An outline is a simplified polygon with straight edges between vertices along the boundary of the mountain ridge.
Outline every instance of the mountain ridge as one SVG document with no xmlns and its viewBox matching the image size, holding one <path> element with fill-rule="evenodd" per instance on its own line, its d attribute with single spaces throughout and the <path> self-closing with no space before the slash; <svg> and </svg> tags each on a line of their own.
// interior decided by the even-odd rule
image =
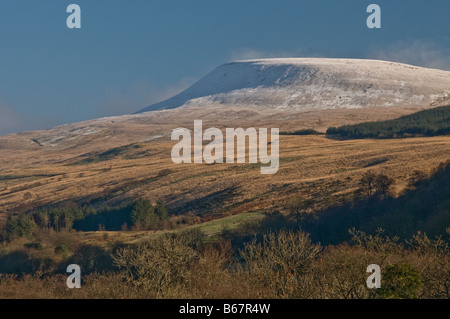
<svg viewBox="0 0 450 319">
<path fill-rule="evenodd" d="M 322 109 L 398 106 L 427 107 L 442 101 L 450 100 L 450 71 L 425 68 L 401 63 L 377 60 L 354 59 L 294 58 L 241 60 L 227 63 L 221 65 L 182 92 L 166 100 L 154 104 L 139 111 L 135 114 L 151 111 L 172 109 L 182 106 L 236 105 L 251 106 L 263 106 L 279 108 Z"/>
</svg>

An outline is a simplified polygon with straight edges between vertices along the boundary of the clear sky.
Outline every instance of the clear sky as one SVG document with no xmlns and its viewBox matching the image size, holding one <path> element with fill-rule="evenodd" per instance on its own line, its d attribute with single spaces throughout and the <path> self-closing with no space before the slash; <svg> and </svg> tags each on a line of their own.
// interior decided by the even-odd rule
<svg viewBox="0 0 450 319">
<path fill-rule="evenodd" d="M 250 0 L 0 0 L 0 134 L 36 129 L 47 129 L 56 125 L 112 115 L 132 113 L 181 91 L 222 63 L 237 59 L 268 57 L 337 57 L 385 59 L 450 70 L 450 1 L 444 0 Z M 366 7 L 372 3 L 380 4 L 382 29 L 368 29 Z M 66 8 L 73 2 L 81 7 L 81 29 L 68 29 Z"/>
</svg>

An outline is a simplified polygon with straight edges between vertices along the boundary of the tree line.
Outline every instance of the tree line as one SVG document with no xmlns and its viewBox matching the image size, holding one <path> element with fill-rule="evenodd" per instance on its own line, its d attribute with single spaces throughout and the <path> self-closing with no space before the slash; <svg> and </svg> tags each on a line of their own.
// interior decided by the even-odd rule
<svg viewBox="0 0 450 319">
<path fill-rule="evenodd" d="M 68 204 L 57 207 L 51 207 L 42 209 L 35 212 L 27 213 L 23 213 L 16 216 L 11 215 L 7 218 L 4 234 L 0 240 L 11 241 L 18 238 L 30 236 L 34 230 L 39 229 L 52 230 L 56 232 L 68 232 L 73 229 L 79 231 L 90 231 L 105 230 L 112 231 L 133 229 L 138 230 L 148 230 L 161 228 L 170 216 L 168 209 L 163 201 L 158 201 L 155 206 L 148 199 L 139 199 L 133 203 L 114 208 L 104 206 L 97 209 L 91 205 L 80 207 L 75 204 Z"/>
<path fill-rule="evenodd" d="M 313 129 L 301 129 L 303 130 L 289 131 L 285 132 L 283 131 L 278 134 L 280 135 L 322 135 L 324 134 Z"/>
<path fill-rule="evenodd" d="M 353 138 L 357 139 L 364 138 L 397 138 L 421 136 L 427 136 L 450 135 L 450 106 L 444 106 L 418 112 L 395 119 L 391 120 L 375 122 L 368 122 L 351 125 L 346 125 L 338 127 L 331 127 L 327 130 L 326 134 L 330 136 L 337 136 L 345 138 Z"/>
</svg>

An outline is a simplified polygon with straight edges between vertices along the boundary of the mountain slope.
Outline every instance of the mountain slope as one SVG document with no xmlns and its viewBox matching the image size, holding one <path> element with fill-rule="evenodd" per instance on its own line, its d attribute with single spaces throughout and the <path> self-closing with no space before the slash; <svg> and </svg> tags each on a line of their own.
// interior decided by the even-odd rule
<svg viewBox="0 0 450 319">
<path fill-rule="evenodd" d="M 171 140 L 171 132 L 178 127 L 192 128 L 195 119 L 202 119 L 205 129 L 209 127 L 225 128 L 232 127 L 278 128 L 282 131 L 313 129 L 325 132 L 328 127 L 394 118 L 436 105 L 431 103 L 445 101 L 445 90 L 450 89 L 449 72 L 419 68 L 378 61 L 312 59 L 282 60 L 239 62 L 223 66 L 171 101 L 184 104 L 180 107 L 137 114 L 103 118 L 60 126 L 44 131 L 25 132 L 0 137 L 0 221 L 7 214 L 49 205 L 58 205 L 73 201 L 81 205 L 88 203 L 104 203 L 112 206 L 139 198 L 162 199 L 173 209 L 181 213 L 211 214 L 238 213 L 271 208 L 301 191 L 326 203 L 351 193 L 364 170 L 373 169 L 385 172 L 399 181 L 395 188 L 401 191 L 407 178 L 417 169 L 426 171 L 447 160 L 450 148 L 450 137 L 415 138 L 404 140 L 369 140 L 347 141 L 330 140 L 322 136 L 280 136 L 280 171 L 269 179 L 260 174 L 260 164 L 175 165 L 171 159 L 171 150 L 176 142 Z M 345 108 L 348 104 L 336 104 L 335 90 L 346 92 L 353 102 L 371 83 L 373 90 L 383 90 L 383 94 L 372 94 L 354 108 Z M 306 100 L 313 106 L 308 110 L 300 90 L 319 90 L 313 95 L 317 100 Z M 411 92 L 396 100 L 387 93 L 402 90 L 402 80 Z M 186 92 L 200 97 L 186 101 Z M 383 107 L 382 99 L 390 106 Z M 419 102 L 413 104 L 414 95 Z"/>
<path fill-rule="evenodd" d="M 329 109 L 394 106 L 423 107 L 439 104 L 450 99 L 450 72 L 440 70 L 423 68 L 399 63 L 373 60 L 306 58 L 291 58 L 287 59 L 267 59 L 240 61 L 223 64 L 178 95 L 145 108 L 137 113 L 158 110 L 176 108 L 183 105 L 192 106 L 208 106 L 220 104 L 251 106 L 263 106 L 279 108 L 294 108 Z"/>
</svg>

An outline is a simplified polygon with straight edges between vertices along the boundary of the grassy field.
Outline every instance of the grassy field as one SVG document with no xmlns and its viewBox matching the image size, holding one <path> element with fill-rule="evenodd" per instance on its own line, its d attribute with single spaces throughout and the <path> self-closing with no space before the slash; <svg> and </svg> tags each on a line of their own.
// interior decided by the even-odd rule
<svg viewBox="0 0 450 319">
<path fill-rule="evenodd" d="M 369 119 L 386 119 L 417 111 L 412 109 L 373 109 L 337 110 L 272 113 L 256 108 L 243 113 L 232 108 L 218 109 L 214 116 L 200 108 L 186 113 L 182 110 L 154 112 L 142 117 L 110 118 L 55 128 L 48 131 L 30 132 L 0 137 L 0 223 L 10 214 L 31 211 L 47 206 L 68 203 L 115 206 L 144 197 L 155 203 L 163 199 L 172 213 L 177 215 L 192 214 L 200 217 L 209 233 L 217 232 L 222 227 L 229 227 L 265 210 L 284 210 L 287 202 L 300 195 L 312 201 L 312 209 L 317 210 L 343 201 L 353 196 L 364 173 L 371 171 L 384 174 L 394 179 L 393 192 L 401 194 L 417 170 L 426 175 L 442 162 L 446 161 L 450 152 L 450 137 L 423 137 L 387 140 L 334 140 L 321 135 L 280 135 L 280 161 L 278 173 L 271 175 L 260 175 L 260 164 L 174 164 L 170 158 L 171 150 L 177 141 L 170 141 L 171 130 L 180 126 L 192 128 L 194 118 L 204 118 L 204 127 L 279 127 L 281 132 L 312 129 L 324 132 L 330 125 L 357 123 Z M 223 219 L 226 226 L 219 225 L 218 219 Z"/>
<path fill-rule="evenodd" d="M 165 201 L 173 212 L 181 214 L 190 212 L 200 215 L 221 216 L 277 207 L 289 198 L 300 194 L 312 198 L 319 205 L 325 199 L 332 202 L 354 191 L 362 174 L 370 170 L 383 173 L 395 179 L 395 191 L 401 192 L 410 176 L 417 170 L 427 173 L 441 162 L 447 161 L 450 150 L 450 137 L 415 138 L 392 140 L 370 140 L 338 141 L 319 136 L 280 136 L 280 168 L 276 175 L 260 175 L 260 164 L 175 164 L 171 161 L 170 152 L 174 142 L 163 140 L 139 144 L 138 148 L 130 147 L 123 153 L 105 160 L 79 163 L 79 156 L 57 163 L 32 166 L 3 166 L 0 177 L 0 205 L 2 213 L 13 213 L 47 205 L 73 201 L 82 204 L 99 202 L 113 205 L 143 197 L 155 202 L 161 199 Z M 150 154 L 144 157 L 134 156 L 137 152 Z"/>
<path fill-rule="evenodd" d="M 160 200 L 165 202 L 174 218 L 192 216 L 193 223 L 174 223 L 174 227 L 163 227 L 159 230 L 56 232 L 51 229 L 41 229 L 28 238 L 24 237 L 0 244 L 0 267 L 7 272 L 0 274 L 0 296 L 15 297 L 61 297 L 70 294 L 58 276 L 64 273 L 67 263 L 93 261 L 86 287 L 78 297 L 122 298 L 161 297 L 237 297 L 241 298 L 282 297 L 304 298 L 311 295 L 310 288 L 315 287 L 314 297 L 323 298 L 347 297 L 339 294 L 341 285 L 354 280 L 354 286 L 360 287 L 366 277 L 365 268 L 373 252 L 355 247 L 328 247 L 313 261 L 314 276 L 322 276 L 322 261 L 332 267 L 347 263 L 343 270 L 346 274 L 335 276 L 336 285 L 329 289 L 326 279 L 321 286 L 305 277 L 305 283 L 314 283 L 307 290 L 288 292 L 280 295 L 278 286 L 269 289 L 262 284 L 255 288 L 255 274 L 247 268 L 233 273 L 240 265 L 233 263 L 242 257 L 230 248 L 224 253 L 220 245 L 224 231 L 242 230 L 241 226 L 248 222 L 261 221 L 267 212 L 288 212 L 290 204 L 298 198 L 308 200 L 309 210 L 316 211 L 344 202 L 350 203 L 359 189 L 362 176 L 368 172 L 386 175 L 394 180 L 391 189 L 394 197 L 404 194 L 414 176 L 428 177 L 439 164 L 448 161 L 450 152 L 450 136 L 422 137 L 395 139 L 334 140 L 322 135 L 280 135 L 280 167 L 275 175 L 260 175 L 260 164 L 174 164 L 170 158 L 171 150 L 176 141 L 170 141 L 171 124 L 163 123 L 132 127 L 113 128 L 112 124 L 97 130 L 83 130 L 93 134 L 71 136 L 69 131 L 24 133 L 0 138 L 0 233 L 5 230 L 2 224 L 10 214 L 33 211 L 49 205 L 60 205 L 66 203 L 115 206 L 145 198 L 155 203 Z M 206 235 L 206 248 L 195 252 L 200 261 L 193 263 L 187 279 L 199 287 L 193 290 L 191 285 L 170 287 L 163 295 L 155 295 L 152 289 L 143 294 L 140 288 L 129 282 L 124 286 L 124 273 L 115 273 L 110 286 L 103 286 L 104 277 L 95 273 L 105 261 L 110 272 L 113 252 L 121 245 L 140 246 L 159 238 L 168 241 L 169 248 L 178 251 L 163 234 L 173 233 L 181 237 L 185 231 L 196 231 Z M 443 263 L 434 263 L 439 271 L 420 268 L 428 264 L 428 256 L 422 256 L 420 249 L 407 254 L 398 247 L 393 249 L 391 261 L 375 254 L 380 260 L 398 263 L 405 261 L 419 269 L 424 279 L 436 273 L 439 280 L 446 277 L 448 253 L 444 254 Z M 338 120 L 331 118 L 339 112 L 331 113 L 325 117 L 318 117 L 318 113 L 304 115 L 310 119 L 296 123 L 292 118 L 280 124 L 280 131 L 293 131 L 308 128 L 320 129 L 313 123 L 322 125 L 361 121 L 365 115 L 362 111 Z M 435 288 L 422 288 L 424 298 L 441 297 L 446 293 L 431 294 Z M 267 282 L 274 282 L 273 273 L 267 271 Z M 256 128 L 268 123 L 262 121 L 253 123 Z M 353 278 L 356 263 L 359 278 Z M 67 142 L 58 144 L 63 133 Z M 30 274 L 23 277 L 13 277 L 22 272 Z M 161 264 L 159 270 L 171 268 Z M 265 259 L 255 270 L 266 264 Z M 190 250 L 184 246 L 182 253 Z M 133 130 L 129 135 L 125 129 Z"/>
</svg>

